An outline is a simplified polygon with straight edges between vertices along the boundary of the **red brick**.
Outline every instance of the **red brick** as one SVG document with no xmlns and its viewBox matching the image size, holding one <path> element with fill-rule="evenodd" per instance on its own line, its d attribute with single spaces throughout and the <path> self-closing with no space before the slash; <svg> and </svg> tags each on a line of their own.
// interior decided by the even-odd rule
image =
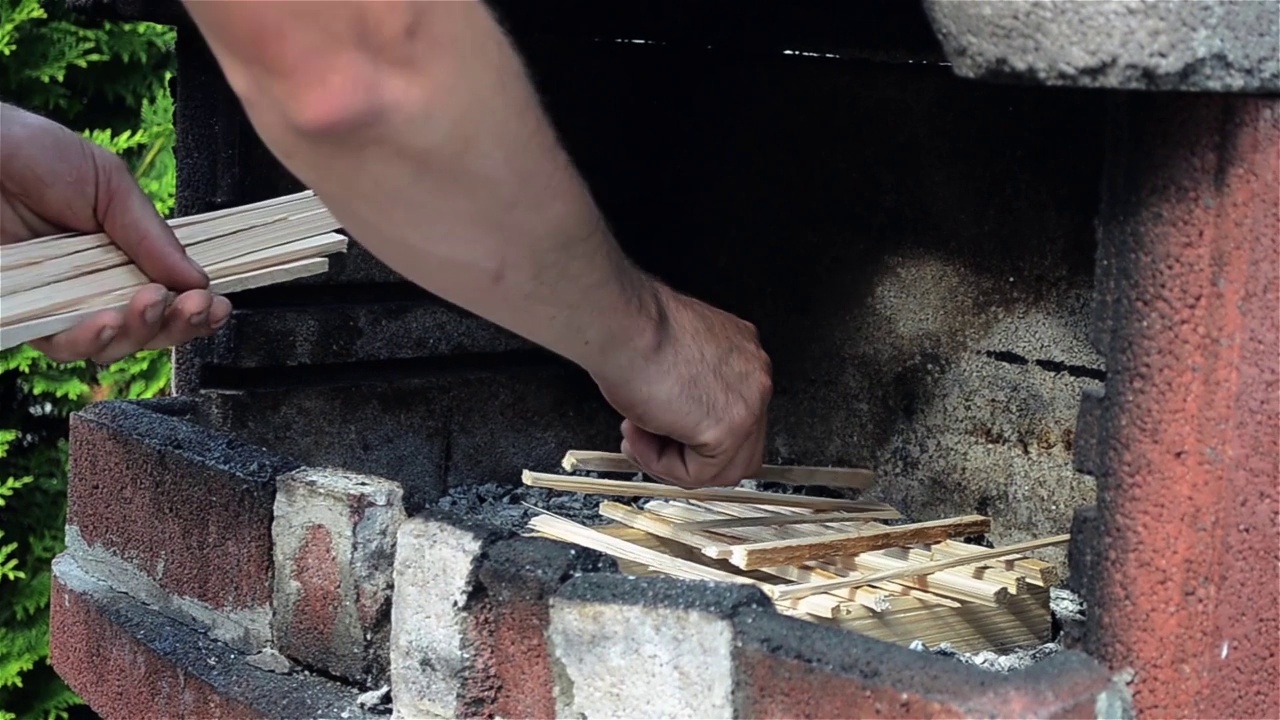
<svg viewBox="0 0 1280 720">
<path fill-rule="evenodd" d="M 70 534 L 89 548 L 104 551 L 135 568 L 172 595 L 195 600 L 215 610 L 263 609 L 270 606 L 272 566 L 271 529 L 275 474 L 292 468 L 287 460 L 174 417 L 149 411 L 139 404 L 106 401 L 72 416 L 67 522 Z"/>
<path fill-rule="evenodd" d="M 290 565 L 280 570 L 300 587 L 290 623 L 284 631 L 278 633 L 277 645 L 286 648 L 286 653 L 296 657 L 321 655 L 329 649 L 330 638 L 335 632 L 341 599 L 339 588 L 340 572 L 333 548 L 333 539 L 328 529 L 322 525 L 309 525 L 300 549 Z"/>
<path fill-rule="evenodd" d="M 476 664 L 474 646 L 485 639 L 485 631 L 475 626 L 472 613 L 482 592 L 478 586 L 478 571 L 488 550 L 509 533 L 477 523 L 448 512 L 430 509 L 403 522 L 399 530 L 395 549 L 394 588 L 389 649 L 392 699 L 398 713 L 405 717 L 456 717 L 483 716 L 488 701 L 481 697 L 487 669 Z"/>
<path fill-rule="evenodd" d="M 959 717 L 961 713 L 956 707 L 923 698 L 911 692 L 908 687 L 900 689 L 883 685 L 876 687 L 825 671 L 809 662 L 775 656 L 762 650 L 749 648 L 741 651 L 736 658 L 738 666 L 740 694 L 744 718 L 836 718 L 846 717 L 915 718 Z"/>
<path fill-rule="evenodd" d="M 368 687 L 384 686 L 388 678 L 388 646 L 396 533 L 405 516 L 400 485 L 382 478 L 332 469 L 305 468 L 278 478 L 273 531 L 275 562 L 272 632 L 276 647 L 283 654 L 309 666 Z"/>
<path fill-rule="evenodd" d="M 1095 334 L 1106 352 L 1108 373 L 1094 457 L 1080 465 L 1098 468 L 1099 551 L 1091 580 L 1089 648 L 1113 668 L 1134 668 L 1134 708 L 1142 716 L 1280 717 L 1280 662 L 1275 639 L 1280 636 L 1280 464 L 1280 207 L 1280 99 L 1193 95 L 1128 96 L 1115 119 L 1100 225 L 1100 272 Z"/>
<path fill-rule="evenodd" d="M 517 538 L 498 542 L 487 551 L 477 574 L 481 587 L 468 618 L 468 637 L 473 663 L 459 701 L 459 716 L 464 717 L 503 718 L 555 718 L 556 714 L 554 692 L 555 682 L 546 635 L 549 619 L 548 602 L 562 584 L 576 572 L 599 561 L 594 553 L 548 540 L 536 538 Z"/>
<path fill-rule="evenodd" d="M 490 595 L 478 603 L 470 616 L 468 629 L 473 651 L 473 670 L 464 686 L 460 717 L 489 718 L 555 718 L 554 682 L 545 635 L 550 616 L 545 600 L 520 600 L 498 601 Z"/>
<path fill-rule="evenodd" d="M 182 670 L 173 666 L 120 627 L 110 622 L 88 598 L 69 589 L 60 582 L 54 582 L 52 599 L 52 621 L 56 639 L 51 648 L 51 659 L 60 676 L 104 720 L 170 716 L 213 718 L 257 718 L 262 716 L 239 702 L 225 698 L 210 684 L 197 678 L 187 678 Z"/>
<path fill-rule="evenodd" d="M 321 678 L 302 675 L 279 675 L 254 668 L 244 661 L 246 656 L 115 591 L 83 572 L 66 553 L 55 561 L 51 608 L 51 660 L 57 672 L 98 715 L 108 720 L 169 717 L 246 718 L 342 717 L 354 720 L 373 717 L 356 706 L 357 691 Z"/>
<path fill-rule="evenodd" d="M 740 645 L 735 657 L 740 718 L 810 718 L 859 717 L 896 718 L 1006 717 L 1027 718 L 1095 718 L 1100 696 L 1120 705 L 1128 701 L 1104 668 L 1081 653 L 1066 651 L 1024 670 L 998 674 L 846 632 L 759 610 L 743 610 L 735 619 Z"/>
</svg>

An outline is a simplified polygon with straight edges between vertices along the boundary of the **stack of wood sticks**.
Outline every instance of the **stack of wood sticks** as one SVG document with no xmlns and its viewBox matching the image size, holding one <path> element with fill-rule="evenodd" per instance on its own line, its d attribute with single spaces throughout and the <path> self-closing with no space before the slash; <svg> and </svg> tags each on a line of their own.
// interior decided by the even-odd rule
<svg viewBox="0 0 1280 720">
<path fill-rule="evenodd" d="M 657 483 L 548 474 L 524 471 L 523 482 L 529 486 L 623 498 L 650 498 L 638 507 L 615 501 L 603 501 L 598 511 L 609 523 L 587 526 L 543 510 L 529 522 L 528 534 L 580 545 L 614 557 L 623 573 L 637 576 L 658 574 L 690 579 L 747 584 L 759 588 L 781 613 L 904 645 L 919 641 L 934 647 L 946 643 L 959 652 L 998 650 L 1042 644 L 1052 636 L 1049 588 L 1060 581 L 1054 565 L 1028 556 L 1031 551 L 1068 542 L 1070 535 L 1057 535 L 992 549 L 961 540 L 991 532 L 991 518 L 973 515 L 906 524 L 882 524 L 903 518 L 897 510 L 883 503 L 731 488 L 686 490 Z M 849 468 L 801 468 L 766 466 L 754 479 L 786 483 L 867 489 L 875 477 L 869 470 Z M 637 472 L 621 454 L 570 451 L 561 463 L 568 472 Z"/>
<path fill-rule="evenodd" d="M 152 281 L 105 233 L 85 234 L 66 233 L 0 247 L 0 349 L 5 349 L 71 328 L 97 311 L 126 307 L 135 292 Z M 339 223 L 311 190 L 256 203 L 173 219 L 168 223 L 187 252 L 209 275 L 211 292 L 225 294 L 322 273 L 328 269 L 327 255 L 346 251 L 348 239 L 337 232 Z"/>
</svg>

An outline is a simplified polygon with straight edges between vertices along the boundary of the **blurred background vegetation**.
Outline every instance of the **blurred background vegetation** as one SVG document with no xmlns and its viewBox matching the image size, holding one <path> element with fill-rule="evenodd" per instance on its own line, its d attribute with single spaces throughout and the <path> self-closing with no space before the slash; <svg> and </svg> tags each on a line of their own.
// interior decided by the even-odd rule
<svg viewBox="0 0 1280 720">
<path fill-rule="evenodd" d="M 84 362 L 57 365 L 25 346 L 0 352 L 0 719 L 94 717 L 48 665 L 49 633 L 50 560 L 62 549 L 66 494 L 68 414 L 102 399 L 153 397 L 168 391 L 171 359 L 167 351 L 143 352 L 106 367 Z M 173 28 L 151 24 L 95 21 L 67 11 L 64 0 L 0 0 L 0 100 L 52 118 L 127 159 L 141 186 L 167 218 L 173 209 L 175 189 L 174 134 L 170 83 L 176 69 Z"/>
</svg>

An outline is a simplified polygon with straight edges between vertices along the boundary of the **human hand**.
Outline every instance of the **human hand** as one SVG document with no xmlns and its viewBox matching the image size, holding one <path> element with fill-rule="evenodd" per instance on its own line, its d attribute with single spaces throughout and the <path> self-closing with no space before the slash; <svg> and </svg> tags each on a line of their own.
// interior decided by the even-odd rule
<svg viewBox="0 0 1280 720">
<path fill-rule="evenodd" d="M 688 488 L 733 485 L 756 472 L 763 463 L 767 408 L 772 396 L 771 362 L 759 343 L 756 329 L 744 320 L 659 285 L 659 326 L 650 352 L 639 352 L 632 358 L 623 358 L 614 369 L 594 376 L 605 398 L 626 418 L 622 424 L 622 453 L 646 472 L 673 485 Z"/>
<path fill-rule="evenodd" d="M 206 273 L 191 259 L 118 157 L 59 124 L 0 102 L 0 244 L 8 244 L 62 232 L 105 233 L 155 282 L 139 290 L 124 310 L 103 310 L 66 331 L 29 343 L 57 363 L 89 359 L 104 365 L 143 349 L 156 349 L 177 345 L 197 337 L 210 335 L 226 322 L 231 310 L 229 300 L 209 293 Z"/>
</svg>

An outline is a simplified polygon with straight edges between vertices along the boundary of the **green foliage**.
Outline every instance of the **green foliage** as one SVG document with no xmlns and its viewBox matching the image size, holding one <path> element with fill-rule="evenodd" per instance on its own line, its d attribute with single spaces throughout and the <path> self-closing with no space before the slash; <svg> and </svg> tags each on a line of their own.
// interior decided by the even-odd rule
<svg viewBox="0 0 1280 720">
<path fill-rule="evenodd" d="M 49 637 L 48 616 L 52 559 L 63 548 L 67 471 L 67 419 L 71 413 L 97 400 L 150 397 L 167 392 L 170 371 L 167 351 L 144 351 L 106 367 L 84 362 L 57 364 L 25 345 L 0 353 L 0 718 L 66 718 L 80 700 L 57 677 L 48 662 Z M 173 29 L 152 24 L 93 21 L 71 14 L 60 0 L 0 0 L 0 98 L 66 125 L 127 160 L 141 186 L 164 216 L 172 211 L 175 193 L 173 103 L 168 86 L 175 69 Z"/>
</svg>

